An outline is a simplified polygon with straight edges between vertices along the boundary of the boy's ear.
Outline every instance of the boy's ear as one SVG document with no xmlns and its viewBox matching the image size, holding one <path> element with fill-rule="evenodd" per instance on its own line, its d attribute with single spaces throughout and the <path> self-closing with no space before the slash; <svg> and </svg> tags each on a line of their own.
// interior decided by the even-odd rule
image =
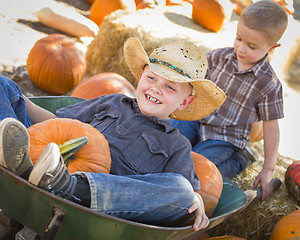
<svg viewBox="0 0 300 240">
<path fill-rule="evenodd" d="M 279 43 L 277 43 L 273 45 L 268 51 L 268 52 L 272 52 L 275 48 L 279 47 L 282 45 Z"/>
<path fill-rule="evenodd" d="M 189 106 L 194 101 L 195 97 L 192 95 L 190 95 L 186 98 L 185 98 L 183 102 L 178 106 L 177 110 L 181 111 L 182 110 Z"/>
</svg>

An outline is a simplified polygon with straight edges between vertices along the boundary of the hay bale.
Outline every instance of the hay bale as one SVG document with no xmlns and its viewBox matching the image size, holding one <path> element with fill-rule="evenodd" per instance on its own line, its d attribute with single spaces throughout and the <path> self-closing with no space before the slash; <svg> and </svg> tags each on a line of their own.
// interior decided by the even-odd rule
<svg viewBox="0 0 300 240">
<path fill-rule="evenodd" d="M 276 168 L 274 173 L 274 177 L 279 178 L 283 183 L 280 188 L 275 191 L 271 196 L 264 201 L 261 200 L 245 209 L 238 214 L 232 216 L 222 223 L 209 231 L 209 236 L 219 236 L 227 234 L 233 235 L 245 238 L 248 240 L 265 240 L 269 239 L 271 233 L 276 223 L 284 216 L 300 207 L 296 206 L 296 202 L 288 193 L 284 183 L 284 175 L 288 166 L 292 163 L 293 159 L 279 155 L 277 162 Z M 264 156 L 263 155 L 263 145 L 261 141 L 257 143 L 252 143 L 251 146 L 258 154 L 258 161 L 250 165 L 247 169 L 232 180 L 244 191 L 252 188 L 255 178 L 262 168 Z"/>
<path fill-rule="evenodd" d="M 165 7 L 161 6 L 154 9 L 142 9 L 134 12 L 127 10 L 119 10 L 107 16 L 101 25 L 98 34 L 88 47 L 86 52 L 87 64 L 87 74 L 94 75 L 103 72 L 114 72 L 123 76 L 136 86 L 136 82 L 129 70 L 125 62 L 123 52 L 123 46 L 128 37 L 135 37 L 139 38 L 147 53 L 149 54 L 163 43 L 167 43 L 176 40 L 180 38 L 184 38 L 194 42 L 197 45 L 205 52 L 209 51 L 216 48 L 228 46 L 232 46 L 235 37 L 236 25 L 236 21 L 225 21 L 223 28 L 217 33 L 212 32 L 202 27 L 193 21 L 191 17 L 192 8 L 190 4 L 182 6 Z"/>
</svg>

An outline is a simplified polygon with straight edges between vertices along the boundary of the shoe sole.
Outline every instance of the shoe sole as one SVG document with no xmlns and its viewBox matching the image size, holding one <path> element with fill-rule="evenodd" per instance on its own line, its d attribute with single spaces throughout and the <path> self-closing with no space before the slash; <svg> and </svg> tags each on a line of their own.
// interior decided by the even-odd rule
<svg viewBox="0 0 300 240">
<path fill-rule="evenodd" d="M 37 186 L 38 186 L 42 178 L 46 173 L 51 171 L 58 164 L 60 157 L 59 147 L 54 143 L 49 143 L 45 148 L 44 150 L 37 161 L 29 177 L 28 181 L 33 184 Z"/>
<path fill-rule="evenodd" d="M 1 121 L 0 128 L 0 147 L 1 145 L 0 154 L 0 164 L 19 176 L 31 167 L 32 165 L 31 161 L 29 157 L 29 145 L 30 147 L 29 135 L 26 128 L 20 121 L 13 118 L 6 118 Z M 25 158 L 28 158 L 27 163 L 25 159 Z"/>
</svg>

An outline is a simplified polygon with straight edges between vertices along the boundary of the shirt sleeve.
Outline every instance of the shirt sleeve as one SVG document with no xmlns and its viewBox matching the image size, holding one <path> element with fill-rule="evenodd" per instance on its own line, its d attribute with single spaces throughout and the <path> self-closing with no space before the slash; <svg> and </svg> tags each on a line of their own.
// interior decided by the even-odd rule
<svg viewBox="0 0 300 240">
<path fill-rule="evenodd" d="M 278 81 L 275 87 L 267 93 L 263 99 L 259 104 L 258 102 L 258 116 L 259 120 L 268 121 L 280 119 L 284 117 L 283 97 L 282 96 L 282 86 L 280 82 Z"/>
</svg>

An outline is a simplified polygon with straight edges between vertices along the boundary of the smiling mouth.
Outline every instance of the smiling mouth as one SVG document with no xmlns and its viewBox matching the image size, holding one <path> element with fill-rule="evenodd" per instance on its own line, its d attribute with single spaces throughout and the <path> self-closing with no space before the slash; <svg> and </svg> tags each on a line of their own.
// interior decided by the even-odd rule
<svg viewBox="0 0 300 240">
<path fill-rule="evenodd" d="M 157 104 L 161 104 L 161 102 L 157 99 L 146 94 L 146 97 L 148 100 Z"/>
</svg>

